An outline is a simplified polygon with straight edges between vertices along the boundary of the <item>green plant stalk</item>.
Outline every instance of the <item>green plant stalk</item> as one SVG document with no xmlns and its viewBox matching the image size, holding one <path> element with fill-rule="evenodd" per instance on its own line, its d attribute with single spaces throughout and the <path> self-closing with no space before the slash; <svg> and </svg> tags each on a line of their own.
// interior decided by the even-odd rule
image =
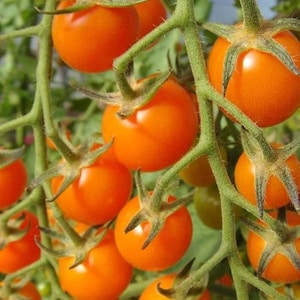
<svg viewBox="0 0 300 300">
<path fill-rule="evenodd" d="M 243 24 L 247 31 L 251 32 L 256 33 L 260 30 L 261 26 L 262 17 L 259 9 L 257 5 L 256 0 L 240 0 L 241 7 L 243 18 Z"/>
</svg>

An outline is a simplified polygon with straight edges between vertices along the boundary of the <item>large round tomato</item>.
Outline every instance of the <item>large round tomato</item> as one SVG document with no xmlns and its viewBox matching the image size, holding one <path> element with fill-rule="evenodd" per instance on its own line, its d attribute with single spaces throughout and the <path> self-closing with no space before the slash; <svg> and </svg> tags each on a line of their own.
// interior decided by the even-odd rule
<svg viewBox="0 0 300 300">
<path fill-rule="evenodd" d="M 126 228 L 132 218 L 140 209 L 139 199 L 137 196 L 127 202 L 118 215 L 115 226 L 115 232 L 116 244 L 123 258 L 135 267 L 143 270 L 156 271 L 165 269 L 175 264 L 185 253 L 191 241 L 192 233 L 192 222 L 188 211 L 185 207 L 181 207 L 167 218 L 163 227 L 157 235 L 145 249 L 141 249 L 149 234 L 151 225 L 148 221 L 143 222 L 130 232 L 125 233 Z M 174 201 L 175 197 L 170 197 L 169 201 Z"/>
<path fill-rule="evenodd" d="M 263 127 L 272 126 L 285 120 L 295 112 L 299 108 L 300 102 L 300 77 L 294 74 L 276 58 L 270 54 L 261 52 L 257 50 L 252 49 L 241 54 L 238 59 L 233 73 L 225 93 L 226 98 L 239 108 L 251 119 L 259 126 Z M 222 38 L 218 38 L 211 50 L 208 60 L 208 71 L 210 80 L 213 86 L 220 92 L 222 92 L 222 80 L 225 55 L 231 43 Z M 274 39 L 286 49 L 296 64 L 300 69 L 300 59 L 299 55 L 300 49 L 300 43 L 292 33 L 285 31 L 274 36 Z"/>
<path fill-rule="evenodd" d="M 27 231 L 23 237 L 15 241 L 8 243 L 5 247 L 0 250 L 0 273 L 12 273 L 34 262 L 39 259 L 40 255 L 40 249 L 35 242 L 35 238 L 38 238 L 39 234 L 38 225 L 38 221 L 35 215 L 28 211 L 24 211 L 25 218 L 20 226 L 21 231 L 29 227 L 28 231 Z M 19 214 L 13 217 L 14 219 L 21 216 Z"/>
<path fill-rule="evenodd" d="M 194 105 L 187 91 L 177 83 L 170 79 L 165 82 L 159 89 L 153 98 L 141 108 L 134 112 L 131 116 L 126 119 L 120 119 L 116 114 L 119 108 L 115 106 L 107 106 L 104 112 L 102 122 L 102 131 L 105 142 L 109 142 L 114 138 L 113 148 L 119 161 L 132 170 L 139 169 L 143 171 L 156 171 L 167 167 L 179 160 L 190 148 L 193 144 L 196 138 L 198 130 L 198 120 Z"/>
<path fill-rule="evenodd" d="M 67 217 L 82 223 L 93 225 L 102 224 L 114 218 L 130 197 L 132 189 L 132 176 L 129 170 L 118 162 L 114 160 L 111 156 L 104 153 L 91 165 L 82 169 L 79 176 L 73 182 L 56 200 L 57 203 Z M 52 183 L 52 187 L 53 193 L 57 192 L 63 181 L 63 176 L 53 178 Z"/>
<path fill-rule="evenodd" d="M 0 169 L 0 192 L 1 196 L 0 203 L 0 210 L 4 209 L 15 203 L 21 197 L 25 190 L 27 182 L 27 173 L 26 168 L 22 160 L 19 159 Z"/>
<path fill-rule="evenodd" d="M 141 294 L 139 300 L 164 300 L 171 299 L 159 293 L 159 292 L 157 288 L 158 284 L 159 284 L 161 288 L 166 289 L 172 288 L 172 286 L 177 275 L 177 274 L 173 273 L 172 274 L 168 274 L 161 277 L 155 280 L 147 286 Z M 197 300 L 212 300 L 210 292 L 206 288 L 203 293 L 201 295 Z"/>
<path fill-rule="evenodd" d="M 215 183 L 215 178 L 214 176 L 208 160 L 206 155 L 202 155 L 189 164 L 189 165 L 179 172 L 179 175 L 182 180 L 186 183 L 190 185 L 200 187 L 207 186 L 211 185 Z M 226 151 L 224 147 L 221 147 L 220 150 L 221 155 L 224 162 L 225 164 L 227 160 L 227 155 Z"/>
<path fill-rule="evenodd" d="M 70 268 L 74 262 L 74 257 L 68 257 L 60 258 L 58 264 L 58 275 L 62 289 L 70 294 L 75 300 L 116 300 L 120 294 L 124 291 L 127 286 L 131 281 L 133 269 L 131 265 L 126 262 L 119 253 L 115 244 L 113 230 L 108 230 L 104 237 L 98 245 L 90 251 L 84 261 L 76 267 L 70 269 Z"/>
<path fill-rule="evenodd" d="M 289 258 L 285 254 L 278 251 L 278 249 L 274 249 L 274 255 L 268 264 L 265 270 L 261 275 L 264 279 L 275 282 L 282 283 L 290 283 L 295 282 L 300 280 L 300 272 L 291 262 Z M 263 238 L 252 230 L 250 230 L 248 235 L 247 242 L 247 252 L 249 260 L 254 269 L 257 270 L 261 257 L 263 251 L 266 246 L 266 242 L 274 242 L 274 237 L 271 236 L 269 241 Z M 292 211 L 287 211 L 286 214 L 287 224 L 290 226 L 300 226 L 300 216 L 296 212 Z M 300 256 L 300 237 L 296 237 L 292 240 L 295 248 Z M 272 211 L 273 217 L 275 215 Z M 265 223 L 260 222 L 261 224 Z"/>
<path fill-rule="evenodd" d="M 136 4 L 135 7 L 139 16 L 140 24 L 140 31 L 139 38 L 140 38 L 144 36 L 151 31 L 165 20 L 167 16 L 167 12 L 166 9 L 161 0 L 147 0 L 147 1 L 140 3 Z"/>
<path fill-rule="evenodd" d="M 64 62 L 71 67 L 77 70 L 90 73 L 97 72 L 102 72 L 112 68 L 113 60 L 124 52 L 136 41 L 139 31 L 139 21 L 137 12 L 133 6 L 120 8 L 109 8 L 96 5 L 93 7 L 72 13 L 55 15 L 53 20 L 52 31 L 53 44 L 59 55 Z M 76 2 L 73 0 L 62 0 L 56 9 L 63 9 L 70 6 Z"/>
<path fill-rule="evenodd" d="M 239 158 L 236 164 L 234 172 L 234 178 L 235 184 L 238 190 L 247 200 L 253 204 L 257 205 L 255 190 L 255 176 L 256 172 L 255 167 L 253 163 L 244 151 Z M 285 188 L 280 179 L 274 176 L 271 176 L 267 184 L 266 188 L 265 197 L 264 208 L 268 209 L 273 208 L 278 208 L 283 206 L 289 203 L 290 199 Z M 287 165 L 289 168 L 296 184 L 300 191 L 300 163 L 296 155 L 291 155 L 286 161 Z M 274 147 L 278 147 L 278 145 L 273 144 Z"/>
</svg>

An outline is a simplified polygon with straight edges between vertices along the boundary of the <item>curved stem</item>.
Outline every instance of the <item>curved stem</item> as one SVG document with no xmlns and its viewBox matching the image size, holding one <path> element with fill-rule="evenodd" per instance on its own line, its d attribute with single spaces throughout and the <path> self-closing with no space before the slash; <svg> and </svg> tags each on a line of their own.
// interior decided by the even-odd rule
<svg viewBox="0 0 300 300">
<path fill-rule="evenodd" d="M 261 26 L 262 17 L 259 9 L 257 5 L 256 0 L 240 0 L 241 8 L 242 8 L 243 20 L 244 27 L 250 32 L 256 33 L 260 30 Z"/>
</svg>

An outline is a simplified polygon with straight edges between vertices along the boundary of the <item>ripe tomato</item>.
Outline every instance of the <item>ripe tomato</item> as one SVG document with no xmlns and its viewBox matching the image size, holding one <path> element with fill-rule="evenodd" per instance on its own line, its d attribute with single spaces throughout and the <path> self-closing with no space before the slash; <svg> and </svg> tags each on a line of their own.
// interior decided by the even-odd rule
<svg viewBox="0 0 300 300">
<path fill-rule="evenodd" d="M 189 164 L 187 167 L 180 171 L 179 175 L 182 180 L 186 183 L 190 185 L 198 187 L 207 186 L 211 185 L 215 183 L 215 179 L 209 163 L 207 158 L 208 157 L 203 155 L 198 158 Z M 223 161 L 226 162 L 227 160 L 227 155 L 226 151 L 224 147 L 221 147 L 220 150 Z"/>
<path fill-rule="evenodd" d="M 147 1 L 140 3 L 136 4 L 135 7 L 139 16 L 140 24 L 140 31 L 139 38 L 140 38 L 144 36 L 151 31 L 156 27 L 162 23 L 167 17 L 167 12 L 165 7 L 161 1 L 162 0 L 147 0 Z"/>
<path fill-rule="evenodd" d="M 300 271 L 295 268 L 288 257 L 284 254 L 278 251 L 278 249 L 274 249 L 275 253 L 276 252 L 268 264 L 265 270 L 262 275 L 263 278 L 270 281 L 281 283 L 290 283 L 295 282 L 300 280 Z M 256 270 L 258 269 L 259 262 L 267 241 L 253 231 L 250 230 L 248 235 L 247 242 L 247 252 L 248 258 L 253 268 Z M 296 212 L 292 211 L 286 211 L 286 217 L 288 226 L 300 226 L 300 216 Z M 295 248 L 300 255 L 300 237 L 296 237 L 292 240 Z M 272 242 L 274 238 L 272 235 L 269 242 Z M 274 216 L 273 211 L 271 216 Z M 265 223 L 259 222 L 263 225 Z"/>
<path fill-rule="evenodd" d="M 93 7 L 72 13 L 55 15 L 53 20 L 52 31 L 53 44 L 59 55 L 64 62 L 71 67 L 77 70 L 90 73 L 107 71 L 112 68 L 112 64 L 114 59 L 123 53 L 136 41 L 139 31 L 139 21 L 137 12 L 133 6 L 120 8 L 109 8 L 96 5 Z M 70 6 L 76 2 L 73 0 L 64 0 L 58 5 L 58 9 L 63 9 Z"/>
<path fill-rule="evenodd" d="M 255 205 L 257 204 L 256 196 L 255 191 L 255 175 L 256 171 L 254 165 L 244 151 L 239 158 L 236 164 L 234 172 L 234 180 L 238 191 L 250 202 Z M 264 207 L 265 209 L 276 208 L 282 207 L 290 202 L 290 200 L 286 190 L 280 179 L 274 176 L 271 176 L 267 184 L 266 189 Z M 300 163 L 296 155 L 291 155 L 286 161 L 288 167 L 289 167 L 294 180 L 300 191 Z M 273 144 L 274 147 L 278 147 L 278 145 Z"/>
<path fill-rule="evenodd" d="M 29 229 L 23 237 L 18 240 L 8 243 L 5 247 L 0 250 L 0 273 L 8 274 L 16 271 L 34 262 L 39 259 L 40 255 L 40 249 L 35 242 L 35 238 L 39 237 L 38 221 L 35 215 L 28 211 L 24 211 L 25 216 L 24 220 L 20 226 L 20 229 L 26 229 L 29 225 Z M 12 218 L 20 217 L 20 214 L 18 214 Z"/>
<path fill-rule="evenodd" d="M 130 282 L 132 277 L 133 270 L 132 266 L 125 261 L 119 253 L 115 244 L 113 230 L 109 229 L 99 244 L 89 252 L 83 263 L 71 269 L 70 268 L 74 261 L 74 257 L 64 257 L 59 259 L 58 266 L 58 275 L 62 289 L 70 294 L 75 300 L 115 300 L 125 289 Z"/>
<path fill-rule="evenodd" d="M 56 200 L 58 205 L 67 217 L 82 223 L 93 225 L 102 224 L 114 218 L 129 198 L 131 194 L 133 182 L 131 172 L 118 162 L 112 159 L 111 156 L 104 153 L 91 165 L 82 169 L 80 175 L 73 182 Z M 53 194 L 57 192 L 63 181 L 63 176 L 53 178 L 52 183 Z"/>
<path fill-rule="evenodd" d="M 157 288 L 158 284 L 160 284 L 160 288 L 167 289 L 172 287 L 175 278 L 176 278 L 177 274 L 173 273 L 172 274 L 168 274 L 161 277 L 155 280 L 149 285 L 144 290 L 140 296 L 139 300 L 165 300 L 170 299 L 160 293 L 159 292 Z M 210 300 L 212 299 L 210 293 L 206 288 L 203 293 L 197 300 Z"/>
<path fill-rule="evenodd" d="M 27 172 L 26 167 L 22 160 L 19 159 L 0 169 L 0 191 L 1 195 L 0 206 L 0 211 L 10 206 L 20 199 L 26 187 L 27 181 Z"/>
<path fill-rule="evenodd" d="M 102 120 L 102 132 L 104 140 L 108 142 L 114 138 L 113 149 L 118 160 L 128 168 L 132 170 L 140 169 L 142 171 L 155 171 L 163 169 L 174 163 L 182 157 L 190 148 L 193 144 L 196 138 L 198 130 L 198 120 L 194 105 L 187 91 L 177 83 L 170 79 L 165 82 L 150 101 L 126 119 L 120 119 L 116 114 L 118 107 L 112 106 L 107 106 L 104 112 Z"/>
<path fill-rule="evenodd" d="M 285 120 L 295 112 L 299 108 L 300 102 L 300 78 L 291 72 L 276 58 L 270 54 L 251 49 L 241 54 L 238 59 L 234 71 L 230 80 L 225 94 L 226 98 L 239 108 L 260 127 L 265 127 L 277 124 Z M 231 43 L 222 38 L 218 38 L 211 50 L 208 60 L 208 71 L 210 80 L 213 86 L 220 92 L 222 92 L 222 85 L 223 65 L 226 53 Z M 300 43 L 291 32 L 285 31 L 274 36 L 274 39 L 286 49 L 296 64 L 300 69 L 300 59 L 299 55 L 300 49 Z"/>
<path fill-rule="evenodd" d="M 157 271 L 165 269 L 175 264 L 185 253 L 191 241 L 192 233 L 192 222 L 188 210 L 184 207 L 179 208 L 178 210 L 167 218 L 163 227 L 150 244 L 143 250 L 142 247 L 149 234 L 151 226 L 149 222 L 143 222 L 130 232 L 126 233 L 124 232 L 129 222 L 132 218 L 140 209 L 139 199 L 136 195 L 132 200 L 128 201 L 117 216 L 115 227 L 115 232 L 116 244 L 120 252 L 124 259 L 137 268 L 149 271 Z M 169 201 L 175 201 L 174 197 L 170 196 Z"/>
</svg>

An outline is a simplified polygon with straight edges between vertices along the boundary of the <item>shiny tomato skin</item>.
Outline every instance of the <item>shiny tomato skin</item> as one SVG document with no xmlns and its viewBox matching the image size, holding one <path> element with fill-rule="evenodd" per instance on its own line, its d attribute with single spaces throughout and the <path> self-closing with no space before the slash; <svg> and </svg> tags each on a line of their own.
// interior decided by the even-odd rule
<svg viewBox="0 0 300 300">
<path fill-rule="evenodd" d="M 125 52 L 137 39 L 139 31 L 139 21 L 137 12 L 133 6 L 118 8 L 110 8 L 97 5 L 77 12 L 65 14 L 55 15 L 53 20 L 52 29 L 52 36 L 54 47 L 63 61 L 72 68 L 82 72 L 93 73 L 106 71 L 112 68 L 113 60 Z M 76 2 L 72 0 L 65 0 L 60 2 L 57 9 L 62 9 L 70 6 Z"/>
<path fill-rule="evenodd" d="M 134 112 L 131 116 L 126 119 L 120 119 L 116 114 L 118 107 L 112 106 L 107 106 L 104 112 L 102 120 L 102 132 L 104 140 L 108 142 L 114 138 L 113 149 L 118 160 L 130 170 L 140 169 L 141 171 L 148 172 L 157 171 L 168 167 L 180 159 L 192 146 L 196 138 L 198 131 L 198 120 L 194 105 L 188 92 L 177 83 L 170 79 L 165 82 L 159 89 L 153 98 L 141 108 Z"/>
<path fill-rule="evenodd" d="M 127 202 L 118 215 L 116 220 L 115 231 L 116 244 L 123 258 L 138 269 L 149 271 L 156 271 L 163 270 L 175 264 L 185 253 L 191 241 L 192 233 L 192 222 L 188 210 L 184 207 L 179 208 L 177 211 L 168 217 L 163 227 L 157 235 L 148 246 L 144 250 L 142 247 L 149 233 L 150 227 L 149 222 L 143 222 L 130 232 L 126 233 L 124 231 L 132 217 L 140 210 L 139 198 L 137 196 Z M 169 201 L 172 201 L 176 198 L 170 197 Z"/>
<path fill-rule="evenodd" d="M 0 211 L 12 205 L 20 199 L 25 190 L 27 182 L 27 172 L 26 167 L 22 160 L 18 159 L 11 163 L 0 169 L 0 192 L 1 196 L 0 203 Z"/>
<path fill-rule="evenodd" d="M 64 257 L 59 259 L 58 264 L 58 275 L 62 289 L 70 294 L 75 300 L 116 300 L 129 284 L 131 280 L 133 272 L 132 266 L 125 261 L 117 250 L 115 243 L 113 230 L 109 229 L 99 244 L 89 252 L 83 263 L 71 269 L 69 269 L 74 262 L 74 257 Z"/>
<path fill-rule="evenodd" d="M 239 57 L 234 71 L 227 88 L 225 95 L 227 99 L 239 108 L 260 127 L 266 127 L 275 125 L 287 119 L 299 108 L 300 102 L 300 77 L 291 72 L 278 60 L 270 54 L 264 53 L 253 49 L 242 53 Z M 207 63 L 209 78 L 213 86 L 220 92 L 222 92 L 222 85 L 223 63 L 225 58 L 225 54 L 231 44 L 223 38 L 218 38 L 211 50 Z M 292 33 L 285 31 L 274 36 L 275 40 L 285 47 L 299 69 L 300 67 L 300 59 L 299 55 L 300 49 L 300 43 Z"/>
<path fill-rule="evenodd" d="M 157 288 L 157 287 L 159 283 L 161 288 L 166 289 L 171 288 L 175 279 L 177 275 L 178 274 L 172 273 L 163 276 L 155 280 L 147 286 L 141 294 L 139 298 L 139 300 L 166 300 L 171 299 L 159 293 L 158 289 Z M 206 288 L 203 293 L 197 300 L 212 300 L 210 292 Z"/>
<path fill-rule="evenodd" d="M 300 280 L 300 272 L 292 264 L 287 256 L 279 252 L 274 255 L 274 256 L 269 263 L 266 269 L 262 275 L 263 278 L 270 281 L 280 283 L 292 283 Z M 248 235 L 247 242 L 247 252 L 248 258 L 253 268 L 257 270 L 261 254 L 266 244 L 266 241 L 256 233 L 250 230 Z M 300 226 L 300 216 L 296 212 L 292 211 L 287 211 L 286 214 L 287 224 L 291 226 Z M 296 238 L 294 242 L 295 247 L 300 256 L 300 238 Z M 272 214 L 273 218 L 276 214 Z"/>
<path fill-rule="evenodd" d="M 102 224 L 114 218 L 130 197 L 132 190 L 133 183 L 132 176 L 129 170 L 118 162 L 112 159 L 106 153 L 98 158 L 91 166 L 83 168 L 79 176 L 73 182 L 56 200 L 56 202 L 63 212 L 65 216 L 79 222 L 91 225 L 97 225 Z M 55 194 L 61 185 L 63 177 L 55 177 L 52 181 L 52 189 Z"/>
<path fill-rule="evenodd" d="M 147 0 L 147 1 L 136 4 L 135 3 L 135 7 L 139 16 L 140 24 L 140 29 L 139 38 L 143 37 L 144 36 L 151 31 L 156 27 L 162 23 L 167 17 L 167 11 L 161 0 Z"/>
<path fill-rule="evenodd" d="M 0 250 L 0 273 L 9 274 L 15 272 L 28 265 L 34 262 L 40 258 L 40 249 L 35 242 L 35 238 L 39 238 L 38 222 L 37 217 L 29 211 L 24 211 L 25 218 L 21 225 L 20 224 L 20 229 L 25 229 L 29 225 L 29 229 L 23 237 L 18 240 L 8 243 L 5 247 Z M 12 218 L 20 217 L 20 214 L 18 214 Z"/>
<path fill-rule="evenodd" d="M 255 170 L 254 165 L 244 151 L 239 158 L 236 164 L 234 172 L 234 180 L 238 191 L 252 204 L 257 205 L 256 197 L 255 192 Z M 280 180 L 274 176 L 271 176 L 267 184 L 265 197 L 264 208 L 267 209 L 278 208 L 284 206 L 290 202 L 289 197 L 283 185 Z M 300 162 L 296 155 L 292 155 L 287 159 L 286 163 L 289 168 L 294 179 L 296 185 L 300 192 Z"/>
</svg>

